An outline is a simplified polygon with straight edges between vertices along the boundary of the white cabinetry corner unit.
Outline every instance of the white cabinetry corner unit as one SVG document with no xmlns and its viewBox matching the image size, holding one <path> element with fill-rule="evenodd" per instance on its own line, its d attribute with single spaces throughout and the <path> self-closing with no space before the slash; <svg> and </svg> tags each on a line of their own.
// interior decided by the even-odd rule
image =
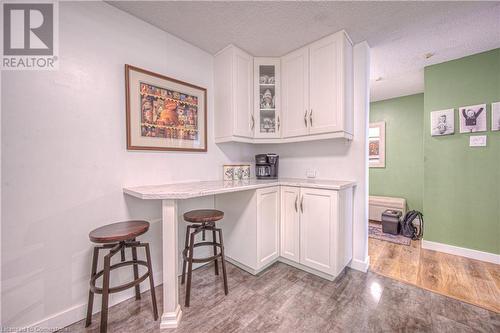
<svg viewBox="0 0 500 333">
<path fill-rule="evenodd" d="M 260 144 L 294 142 L 336 138 L 351 139 L 353 134 L 353 75 L 352 44 L 345 31 L 340 31 L 301 48 L 279 58 L 254 58 L 231 44 L 215 55 L 215 139 L 216 143 L 234 141 Z"/>
<path fill-rule="evenodd" d="M 255 119 L 253 113 L 253 57 L 242 50 L 232 45 L 230 45 L 225 48 L 216 54 L 214 66 L 215 116 L 215 139 L 221 141 L 231 141 L 237 138 L 254 138 Z"/>
<path fill-rule="evenodd" d="M 279 257 L 279 227 L 280 219 L 279 215 L 280 195 L 279 186 L 268 188 L 216 195 L 216 207 L 226 213 L 221 225 L 223 231 L 225 243 L 225 255 L 229 261 L 249 272 L 255 274 L 273 263 Z"/>
<path fill-rule="evenodd" d="M 257 274 L 275 261 L 281 261 L 313 273 L 330 280 L 334 279 L 352 259 L 352 187 L 339 190 L 322 189 L 290 186 L 278 186 L 227 194 L 216 195 L 216 208 L 225 211 L 225 218 L 221 223 L 225 240 L 225 253 L 228 261 L 253 274 Z"/>
</svg>

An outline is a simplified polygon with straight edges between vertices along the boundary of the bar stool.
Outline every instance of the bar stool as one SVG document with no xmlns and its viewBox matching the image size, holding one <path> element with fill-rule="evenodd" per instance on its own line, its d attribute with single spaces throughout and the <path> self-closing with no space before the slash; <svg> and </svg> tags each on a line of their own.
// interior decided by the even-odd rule
<svg viewBox="0 0 500 333">
<path fill-rule="evenodd" d="M 136 300 L 140 299 L 140 283 L 149 277 L 153 310 L 154 320 L 158 320 L 158 313 L 155 293 L 154 288 L 153 276 L 149 244 L 137 241 L 136 238 L 149 230 L 149 222 L 137 220 L 138 221 L 130 221 L 114 223 L 92 230 L 89 234 L 90 240 L 95 243 L 103 244 L 104 245 L 94 247 L 90 282 L 88 305 L 85 328 L 91 324 L 94 294 L 102 294 L 100 333 L 107 332 L 108 306 L 109 294 L 123 291 L 130 288 L 135 287 L 135 296 Z M 109 287 L 110 273 L 113 269 L 129 265 L 133 265 L 134 280 L 130 282 L 114 287 Z M 102 271 L 97 272 L 97 268 L 99 251 L 109 249 L 109 253 L 104 256 L 104 267 Z M 147 261 L 137 260 L 137 248 L 144 247 Z M 117 252 L 121 252 L 121 262 L 116 264 L 111 265 L 110 260 Z M 147 266 L 147 272 L 139 278 L 138 265 Z M 125 248 L 131 248 L 132 260 L 125 261 Z M 102 288 L 96 287 L 96 280 L 102 276 L 103 278 Z"/>
<path fill-rule="evenodd" d="M 220 258 L 222 267 L 225 296 L 228 294 L 228 288 L 224 252 L 223 238 L 221 229 L 215 227 L 215 222 L 221 220 L 224 216 L 224 212 L 218 210 L 208 209 L 188 211 L 184 215 L 184 220 L 194 224 L 187 226 L 185 242 L 185 247 L 183 251 L 183 263 L 181 283 L 184 285 L 186 273 L 186 262 L 188 267 L 186 289 L 185 306 L 189 307 L 190 301 L 192 270 L 193 263 L 205 263 L 215 261 L 215 275 L 219 275 L 218 264 L 218 258 Z M 213 246 L 213 256 L 204 258 L 194 258 L 193 253 L 195 248 L 202 246 Z M 212 231 L 213 242 L 205 241 L 205 231 Z M 195 236 L 202 231 L 202 238 L 203 242 L 195 243 Z M 216 234 L 219 233 L 219 242 L 217 242 Z M 220 248 L 220 253 L 217 253 L 217 248 Z"/>
</svg>

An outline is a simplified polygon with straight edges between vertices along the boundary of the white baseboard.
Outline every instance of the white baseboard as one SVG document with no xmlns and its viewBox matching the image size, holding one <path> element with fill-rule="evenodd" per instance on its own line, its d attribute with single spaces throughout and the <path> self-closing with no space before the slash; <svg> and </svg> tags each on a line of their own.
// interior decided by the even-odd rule
<svg viewBox="0 0 500 333">
<path fill-rule="evenodd" d="M 432 241 L 422 240 L 422 248 L 441 252 L 473 259 L 492 263 L 496 264 L 500 264 L 500 255 L 476 250 L 472 249 L 464 248 L 446 244 L 434 242 Z"/>
<path fill-rule="evenodd" d="M 87 309 L 87 303 L 82 303 L 60 312 L 49 316 L 24 328 L 16 328 L 22 332 L 54 332 L 81 320 L 85 318 Z M 135 292 L 133 288 L 126 292 L 115 294 L 110 297 L 109 307 L 115 305 L 135 296 Z M 163 284 L 162 271 L 154 273 L 155 286 Z M 141 293 L 150 290 L 149 283 L 141 284 Z M 93 314 L 100 312 L 100 303 L 94 302 L 94 309 Z M 161 309 L 159 309 L 159 310 L 161 314 Z"/>
<path fill-rule="evenodd" d="M 370 258 L 368 255 L 365 260 L 365 261 L 358 260 L 353 258 L 349 264 L 348 266 L 353 269 L 356 270 L 366 273 L 368 270 L 370 263 Z"/>
</svg>

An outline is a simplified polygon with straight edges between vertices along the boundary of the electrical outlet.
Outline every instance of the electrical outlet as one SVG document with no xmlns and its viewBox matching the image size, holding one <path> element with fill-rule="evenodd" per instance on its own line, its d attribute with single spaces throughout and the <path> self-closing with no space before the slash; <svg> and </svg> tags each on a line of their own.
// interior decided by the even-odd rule
<svg viewBox="0 0 500 333">
<path fill-rule="evenodd" d="M 308 169 L 307 168 L 306 173 L 307 178 L 316 178 L 316 174 L 317 174 L 316 170 Z"/>
</svg>

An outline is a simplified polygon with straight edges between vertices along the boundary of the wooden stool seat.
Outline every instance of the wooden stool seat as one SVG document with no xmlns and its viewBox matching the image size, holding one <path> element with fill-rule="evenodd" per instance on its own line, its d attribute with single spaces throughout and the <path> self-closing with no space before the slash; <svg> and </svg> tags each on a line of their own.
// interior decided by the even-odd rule
<svg viewBox="0 0 500 333">
<path fill-rule="evenodd" d="M 187 212 L 184 215 L 184 220 L 188 222 L 195 223 L 201 223 L 214 222 L 220 220 L 224 217 L 224 212 L 218 210 L 212 209 L 204 209 L 200 210 L 195 210 Z"/>
<path fill-rule="evenodd" d="M 133 221 L 128 221 L 115 223 L 103 226 L 93 230 L 89 233 L 89 237 L 92 242 L 97 243 L 114 243 L 133 239 L 143 234 L 148 231 L 149 227 L 149 222 L 140 220 Z"/>
</svg>

